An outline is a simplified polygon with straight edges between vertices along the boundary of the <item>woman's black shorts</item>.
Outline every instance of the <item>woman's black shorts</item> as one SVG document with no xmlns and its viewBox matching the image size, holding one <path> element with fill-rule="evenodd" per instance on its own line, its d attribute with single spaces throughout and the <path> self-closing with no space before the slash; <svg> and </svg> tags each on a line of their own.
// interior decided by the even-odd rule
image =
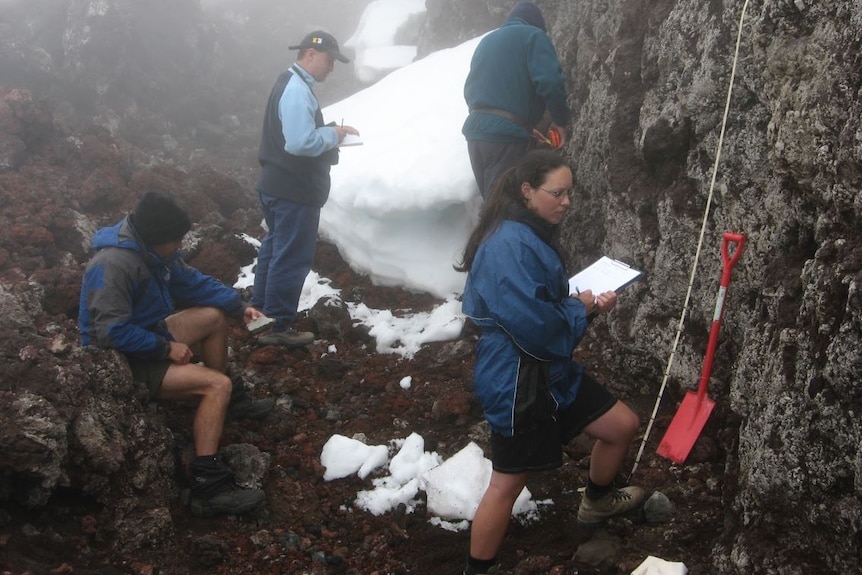
<svg viewBox="0 0 862 575">
<path fill-rule="evenodd" d="M 491 438 L 491 458 L 494 471 L 504 473 L 516 473 L 554 469 L 562 466 L 562 447 L 583 431 L 583 429 L 612 408 L 618 400 L 598 382 L 587 374 L 583 374 L 577 397 L 573 404 L 566 409 L 558 412 L 553 420 L 539 428 L 510 437 L 506 437 L 493 432 Z"/>
</svg>

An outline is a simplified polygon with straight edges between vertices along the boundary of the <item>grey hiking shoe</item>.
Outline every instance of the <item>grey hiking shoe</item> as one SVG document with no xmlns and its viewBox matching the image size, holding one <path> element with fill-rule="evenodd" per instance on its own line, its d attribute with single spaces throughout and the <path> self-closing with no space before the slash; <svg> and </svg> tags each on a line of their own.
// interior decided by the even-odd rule
<svg viewBox="0 0 862 575">
<path fill-rule="evenodd" d="M 645 493 L 642 488 L 635 486 L 629 486 L 621 489 L 615 489 L 603 497 L 597 500 L 591 500 L 584 495 L 578 511 L 577 520 L 580 526 L 593 527 L 601 525 L 610 517 L 628 512 L 639 507 L 645 498 Z"/>
<path fill-rule="evenodd" d="M 310 344 L 314 341 L 314 334 L 311 332 L 304 332 L 298 331 L 292 328 L 288 328 L 284 330 L 274 330 L 259 337 L 258 342 L 263 345 L 281 345 L 290 348 L 304 347 Z"/>
<path fill-rule="evenodd" d="M 246 392 L 244 380 L 241 376 L 236 376 L 231 379 L 232 387 L 231 396 L 226 415 L 226 421 L 231 421 L 241 419 L 262 419 L 275 408 L 275 400 L 268 398 L 255 400 Z"/>
<path fill-rule="evenodd" d="M 190 464 L 193 485 L 191 490 L 190 509 L 191 513 L 198 517 L 213 517 L 219 515 L 237 515 L 245 513 L 253 509 L 265 500 L 265 493 L 259 489 L 240 488 L 236 483 L 231 469 L 225 465 L 218 455 L 196 457 Z"/>
<path fill-rule="evenodd" d="M 252 510 L 265 500 L 265 493 L 259 489 L 241 488 L 234 485 L 229 489 L 208 497 L 192 495 L 190 503 L 190 510 L 193 515 L 199 517 L 212 517 L 222 515 L 239 515 Z"/>
<path fill-rule="evenodd" d="M 257 420 L 262 419 L 272 411 L 275 407 L 275 402 L 272 398 L 254 399 L 247 397 L 237 401 L 231 401 L 227 410 L 226 421 L 233 421 L 243 419 L 253 419 Z"/>
</svg>

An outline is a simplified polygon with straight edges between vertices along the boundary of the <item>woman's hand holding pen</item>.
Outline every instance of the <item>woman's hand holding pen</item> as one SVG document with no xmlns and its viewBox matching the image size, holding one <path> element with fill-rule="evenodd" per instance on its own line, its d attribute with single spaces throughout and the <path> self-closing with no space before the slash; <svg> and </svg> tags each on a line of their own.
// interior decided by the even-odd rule
<svg viewBox="0 0 862 575">
<path fill-rule="evenodd" d="M 617 294 L 613 291 L 606 291 L 595 297 L 590 289 L 583 291 L 579 291 L 570 295 L 580 301 L 586 307 L 588 315 L 596 313 L 606 313 L 611 311 L 617 305 Z"/>
<path fill-rule="evenodd" d="M 595 301 L 596 303 L 596 308 L 598 313 L 607 313 L 614 309 L 617 303 L 617 294 L 613 291 L 608 291 L 598 295 Z"/>
</svg>

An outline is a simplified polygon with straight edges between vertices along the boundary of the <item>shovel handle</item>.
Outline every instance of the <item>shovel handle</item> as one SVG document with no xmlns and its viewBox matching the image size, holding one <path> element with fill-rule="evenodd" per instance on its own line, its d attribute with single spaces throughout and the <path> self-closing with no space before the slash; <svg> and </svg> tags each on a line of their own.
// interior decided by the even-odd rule
<svg viewBox="0 0 862 575">
<path fill-rule="evenodd" d="M 746 239 L 744 235 L 730 232 L 725 232 L 723 235 L 722 247 L 721 249 L 723 265 L 723 272 L 720 286 L 729 287 L 732 269 L 741 256 Z M 730 252 L 731 246 L 735 244 L 732 254 Z"/>
<path fill-rule="evenodd" d="M 732 268 L 741 256 L 746 237 L 740 234 L 724 232 L 721 250 L 723 265 L 723 271 L 711 326 L 706 354 L 697 393 L 699 403 L 706 396 L 708 389 L 708 383 L 711 372 L 714 354 L 716 350 L 727 290 L 730 284 Z M 736 244 L 731 254 L 731 244 Z"/>
</svg>

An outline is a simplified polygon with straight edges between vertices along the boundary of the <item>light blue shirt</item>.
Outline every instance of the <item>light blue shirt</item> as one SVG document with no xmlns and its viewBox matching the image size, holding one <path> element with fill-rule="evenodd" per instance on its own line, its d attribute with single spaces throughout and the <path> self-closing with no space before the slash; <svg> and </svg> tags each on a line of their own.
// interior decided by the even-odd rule
<svg viewBox="0 0 862 575">
<path fill-rule="evenodd" d="M 338 136 L 335 128 L 323 126 L 319 128 L 315 126 L 315 114 L 320 105 L 311 89 L 317 81 L 298 64 L 294 64 L 292 68 L 293 74 L 286 86 L 279 101 L 279 116 L 285 141 L 285 151 L 296 156 L 316 157 L 338 145 Z"/>
</svg>

